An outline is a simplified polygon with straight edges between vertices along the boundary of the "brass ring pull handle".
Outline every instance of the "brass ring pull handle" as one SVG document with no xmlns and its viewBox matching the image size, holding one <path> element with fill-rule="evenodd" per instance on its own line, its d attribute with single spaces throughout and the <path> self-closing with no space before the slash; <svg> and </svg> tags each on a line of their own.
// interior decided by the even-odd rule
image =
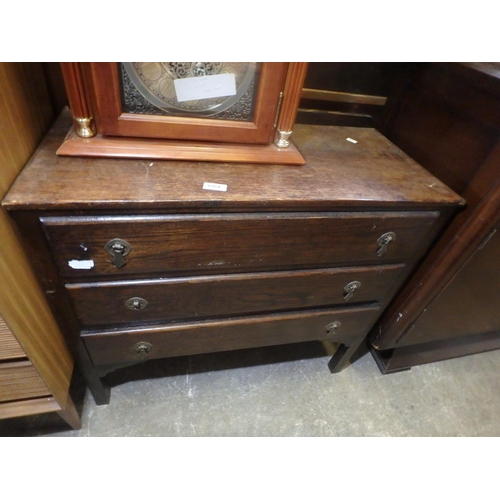
<svg viewBox="0 0 500 500">
<path fill-rule="evenodd" d="M 111 262 L 115 267 L 120 268 L 126 265 L 127 262 L 125 258 L 131 251 L 131 247 L 129 243 L 119 238 L 116 238 L 109 241 L 105 246 L 105 250 L 112 258 Z"/>
<path fill-rule="evenodd" d="M 153 347 L 153 345 L 147 342 L 137 342 L 133 347 L 134 350 L 137 354 L 140 359 L 145 359 L 147 358 L 149 353 Z"/>
<path fill-rule="evenodd" d="M 344 287 L 345 296 L 344 294 L 344 299 L 345 301 L 349 301 L 353 296 L 356 291 L 361 287 L 361 283 L 358 281 L 353 281 L 349 283 Z"/>
<path fill-rule="evenodd" d="M 386 254 L 388 249 L 388 245 L 396 240 L 396 234 L 393 232 L 387 232 L 378 238 L 377 243 L 379 247 L 377 251 L 377 256 L 381 257 Z"/>
<path fill-rule="evenodd" d="M 132 297 L 125 302 L 126 307 L 131 310 L 143 310 L 148 304 L 148 302 L 144 299 L 140 297 Z"/>
<path fill-rule="evenodd" d="M 332 336 L 336 334 L 341 325 L 341 322 L 339 321 L 333 321 L 326 326 L 327 334 L 328 336 Z"/>
</svg>

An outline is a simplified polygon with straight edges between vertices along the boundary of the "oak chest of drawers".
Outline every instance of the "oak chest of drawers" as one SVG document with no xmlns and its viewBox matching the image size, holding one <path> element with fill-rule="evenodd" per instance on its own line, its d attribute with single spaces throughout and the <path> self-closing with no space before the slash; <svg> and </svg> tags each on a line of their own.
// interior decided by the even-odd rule
<svg viewBox="0 0 500 500">
<path fill-rule="evenodd" d="M 343 370 L 378 318 L 462 200 L 374 130 L 337 127 L 297 126 L 295 143 L 308 163 L 302 167 L 119 159 L 58 158 L 55 153 L 70 125 L 69 115 L 63 114 L 3 201 L 16 222 L 38 276 L 98 405 L 109 402 L 109 393 L 103 377 L 112 370 L 150 359 L 307 341 L 330 341 L 339 346 L 329 365 L 331 372 Z"/>
</svg>

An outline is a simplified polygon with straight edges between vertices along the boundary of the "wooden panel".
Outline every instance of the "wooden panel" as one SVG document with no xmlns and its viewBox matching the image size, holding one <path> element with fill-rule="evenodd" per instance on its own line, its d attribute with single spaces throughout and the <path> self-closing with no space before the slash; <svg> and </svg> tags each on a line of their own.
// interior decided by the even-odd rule
<svg viewBox="0 0 500 500">
<path fill-rule="evenodd" d="M 424 167 L 461 195 L 475 173 L 500 137 L 500 117 L 497 110 L 500 93 L 500 80 L 480 71 L 474 71 L 460 64 L 438 64 L 424 63 L 409 65 L 407 74 L 402 75 L 399 92 L 389 99 L 386 115 L 380 125 L 385 135 Z M 460 77 L 459 73 L 464 73 L 466 77 Z"/>
<path fill-rule="evenodd" d="M 500 225 L 492 231 L 485 245 L 481 245 L 436 298 L 428 305 L 405 337 L 400 341 L 398 345 L 407 345 L 490 332 L 500 332 L 500 309 L 498 301 L 500 297 Z"/>
<path fill-rule="evenodd" d="M 366 104 L 377 106 L 384 106 L 386 102 L 387 98 L 385 97 L 368 95 L 356 94 L 335 91 L 303 88 L 301 95 L 302 99 L 307 99 L 332 102 L 342 102 Z"/>
<path fill-rule="evenodd" d="M 41 219 L 61 274 L 67 277 L 151 273 L 174 274 L 192 272 L 200 273 L 241 272 L 252 270 L 275 270 L 291 268 L 323 267 L 353 263 L 360 265 L 365 263 L 382 264 L 417 257 L 427 245 L 439 212 L 323 213 L 247 214 L 98 217 L 45 217 Z M 114 266 L 104 247 L 113 238 L 123 239 L 130 245 L 131 251 L 126 257 L 127 264 L 121 268 Z M 397 236 L 383 256 L 378 255 L 378 239 L 387 232 L 394 232 Z M 74 269 L 75 261 L 93 262 L 91 269 Z"/>
<path fill-rule="evenodd" d="M 29 359 L 37 366 L 55 397 L 66 399 L 66 394 L 69 387 L 73 365 L 73 361 L 57 324 L 51 312 L 35 278 L 31 267 L 24 256 L 24 251 L 4 210 L 0 214 L 0 267 L 0 278 L 2 282 L 0 289 L 0 313 L 6 318 Z"/>
<path fill-rule="evenodd" d="M 49 94 L 56 117 L 62 112 L 65 106 L 68 106 L 68 100 L 61 69 L 61 64 L 58 62 L 42 62 L 42 67 L 45 77 Z"/>
<path fill-rule="evenodd" d="M 481 337 L 483 328 L 497 328 L 490 308 L 496 308 L 498 291 L 493 293 L 495 285 L 489 285 L 489 273 L 476 269 L 470 277 L 470 288 L 462 281 L 460 296 L 453 294 L 453 281 L 455 276 L 498 222 L 500 202 L 500 182 L 498 166 L 500 158 L 500 123 L 497 112 L 500 95 L 499 65 L 495 62 L 493 72 L 488 64 L 426 63 L 416 66 L 402 81 L 398 92 L 389 99 L 384 129 L 387 135 L 410 154 L 425 153 L 418 159 L 437 176 L 461 190 L 468 204 L 451 222 L 415 273 L 382 317 L 380 323 L 373 332 L 372 344 L 377 349 L 391 349 L 429 341 L 446 342 L 438 339 L 451 339 L 445 351 L 451 356 L 473 352 L 475 342 L 465 329 L 467 324 L 471 332 Z M 407 364 L 413 353 L 417 361 L 419 346 L 412 350 L 404 348 Z M 495 275 L 495 256 L 490 256 L 491 276 Z M 490 293 L 484 294 L 480 282 L 481 275 Z M 465 343 L 460 340 L 461 335 L 468 339 Z M 436 322 L 430 320 L 432 310 Z M 436 305 L 441 302 L 441 311 Z M 434 350 L 431 345 L 426 351 Z M 423 322 L 420 329 L 420 315 Z M 454 342 L 457 348 L 450 347 Z"/>
<path fill-rule="evenodd" d="M 468 336 L 438 340 L 427 343 L 415 344 L 382 351 L 371 349 L 372 354 L 382 373 L 391 373 L 410 369 L 414 366 L 459 357 L 486 352 L 491 350 L 500 349 L 500 331 L 496 331 Z"/>
<path fill-rule="evenodd" d="M 304 87 L 308 88 L 343 92 L 348 93 L 364 94 L 372 96 L 387 96 L 399 71 L 405 63 L 369 62 L 311 62 L 310 61 Z"/>
<path fill-rule="evenodd" d="M 382 112 L 389 91 L 400 69 L 406 63 L 337 63 L 329 62 L 325 63 L 311 62 L 307 74 L 297 119 L 297 123 L 320 124 L 338 126 L 367 127 L 373 128 Z"/>
<path fill-rule="evenodd" d="M 44 397 L 39 399 L 32 399 L 5 403 L 0 404 L 0 419 L 4 419 L 8 418 L 38 414 L 42 413 L 60 411 L 61 409 L 60 405 L 51 397 Z"/>
<path fill-rule="evenodd" d="M 139 342 L 148 342 L 153 346 L 148 355 L 150 359 L 165 357 L 222 351 L 314 340 L 326 340 L 343 342 L 358 338 L 366 332 L 379 308 L 374 306 L 308 311 L 192 323 L 174 324 L 169 326 L 146 329 L 102 332 L 84 332 L 82 335 L 95 364 L 106 364 L 141 361 L 133 346 Z M 335 321 L 342 323 L 333 336 L 328 335 L 327 326 Z"/>
<path fill-rule="evenodd" d="M 8 322 L 27 355 L 40 372 L 56 399 L 65 402 L 72 372 L 73 363 L 62 336 L 36 280 L 9 218 L 4 210 L 0 210 L 0 313 Z M 2 125 L 0 129 L 0 149 L 2 153 L 2 165 L 0 171 L 0 197 L 3 196 L 23 167 L 54 118 L 43 78 L 43 73 L 38 63 L 0 63 L 0 114 L 2 118 Z"/>
<path fill-rule="evenodd" d="M 386 295 L 403 269 L 405 265 L 352 268 L 247 274 L 165 279 L 127 281 L 66 285 L 80 320 L 84 325 L 117 324 L 150 321 L 164 321 L 176 319 L 198 319 L 272 311 L 283 311 L 295 309 L 379 301 Z M 133 297 L 140 297 L 147 302 L 143 309 L 132 310 L 125 304 Z M 357 280 L 361 286 L 350 298 L 344 290 L 345 285 Z"/>
<path fill-rule="evenodd" d="M 416 88 L 409 88 L 404 100 L 400 105 L 400 113 L 393 123 L 393 128 L 387 136 L 415 159 L 459 194 L 463 192 L 478 167 L 492 148 L 499 136 L 499 131 L 490 125 L 475 120 L 462 110 L 458 110 L 449 106 L 448 102 L 439 100 L 433 95 Z M 426 113 L 421 113 L 424 108 Z"/>
<path fill-rule="evenodd" d="M 11 331 L 6 324 L 3 318 L 0 315 L 0 361 L 5 360 L 25 357 L 26 355 Z"/>
<path fill-rule="evenodd" d="M 29 361 L 16 362 L 0 364 L 0 401 L 7 401 L 25 399 L 43 396 L 50 395 L 50 392 L 34 367 Z"/>
<path fill-rule="evenodd" d="M 428 205 L 438 207 L 446 205 L 455 206 L 463 201 L 445 185 L 429 174 L 380 134 L 372 129 L 335 127 L 297 126 L 294 130 L 294 143 L 305 158 L 307 164 L 301 167 L 252 165 L 169 161 L 142 161 L 126 159 L 95 159 L 55 156 L 72 123 L 69 114 L 65 113 L 45 140 L 44 144 L 17 179 L 14 194 L 9 194 L 3 202 L 4 206 L 11 208 L 34 209 L 122 209 L 126 206 L 128 210 L 149 209 L 189 210 L 193 208 L 214 211 L 229 210 L 288 210 L 305 206 L 307 210 L 332 210 L 343 207 L 359 207 L 360 199 L 366 210 L 379 206 L 393 206 L 400 210 Z M 228 185 L 227 192 L 203 190 L 203 182 L 222 183 Z M 358 140 L 357 145 L 346 141 L 348 137 Z"/>
<path fill-rule="evenodd" d="M 224 143 L 213 143 L 190 141 L 173 141 L 116 137 L 98 135 L 89 140 L 80 137 L 72 130 L 67 136 L 65 141 L 57 151 L 57 155 L 68 156 L 98 157 L 102 158 L 113 157 L 126 157 L 142 159 L 180 160 L 247 163 L 303 165 L 304 160 L 293 144 L 284 149 L 271 144 L 260 145 L 252 144 L 247 145 Z"/>
<path fill-rule="evenodd" d="M 42 67 L 37 63 L 0 63 L 0 80 L 1 84 L 0 101 L 0 116 L 2 116 L 2 127 L 0 131 L 0 149 L 2 153 L 2 166 L 0 176 L 0 199 L 4 196 L 10 186 L 33 152 L 54 119 L 52 109 L 43 77 Z"/>
</svg>

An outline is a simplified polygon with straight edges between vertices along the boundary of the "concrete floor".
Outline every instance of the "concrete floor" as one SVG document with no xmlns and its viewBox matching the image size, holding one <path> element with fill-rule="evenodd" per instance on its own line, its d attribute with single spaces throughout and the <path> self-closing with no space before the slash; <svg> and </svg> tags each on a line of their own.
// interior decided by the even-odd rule
<svg viewBox="0 0 500 500">
<path fill-rule="evenodd" d="M 500 436 L 500 350 L 416 367 L 409 371 L 382 376 L 370 354 L 365 354 L 352 365 L 339 374 L 331 375 L 327 367 L 331 347 L 318 342 L 154 361 L 117 371 L 109 376 L 112 388 L 110 405 L 97 406 L 83 384 L 77 384 L 76 397 L 82 416 L 82 429 L 78 431 L 69 430 L 56 413 L 0 421 L 0 436 L 92 437 L 97 436 L 318 436 L 323 437 L 346 436 Z"/>
</svg>

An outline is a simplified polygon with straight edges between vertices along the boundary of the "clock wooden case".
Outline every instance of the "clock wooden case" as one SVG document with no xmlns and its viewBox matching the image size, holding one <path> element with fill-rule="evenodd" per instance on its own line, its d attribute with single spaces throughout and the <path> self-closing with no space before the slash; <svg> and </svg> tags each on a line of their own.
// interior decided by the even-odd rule
<svg viewBox="0 0 500 500">
<path fill-rule="evenodd" d="M 86 63 L 68 62 L 61 65 L 74 124 L 57 153 L 63 156 L 127 157 L 206 161 L 265 163 L 300 165 L 305 163 L 303 157 L 291 141 L 291 137 L 308 63 L 287 62 L 249 63 Z M 210 80 L 225 77 L 234 78 L 234 95 L 222 95 L 214 97 L 194 97 L 181 102 L 177 84 L 192 84 L 190 88 L 198 92 L 214 90 L 220 80 Z"/>
</svg>

